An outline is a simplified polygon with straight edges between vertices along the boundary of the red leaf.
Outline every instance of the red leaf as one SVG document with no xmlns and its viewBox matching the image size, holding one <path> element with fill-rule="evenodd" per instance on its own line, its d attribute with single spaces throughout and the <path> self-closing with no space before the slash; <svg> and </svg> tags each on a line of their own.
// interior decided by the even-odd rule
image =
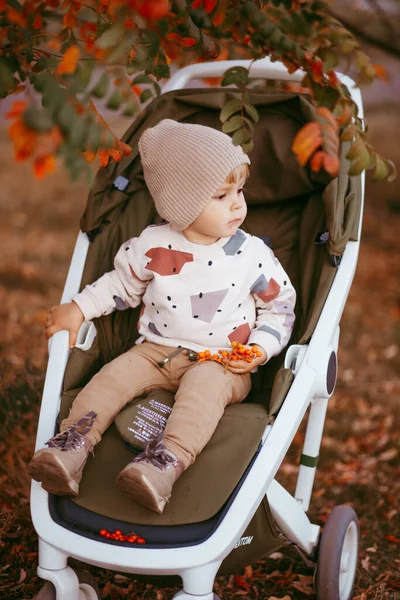
<svg viewBox="0 0 400 600">
<path fill-rule="evenodd" d="M 242 576 L 238 575 L 237 574 L 234 578 L 235 586 L 241 588 L 245 589 L 246 591 L 250 590 L 250 586 L 245 580 Z"/>
</svg>

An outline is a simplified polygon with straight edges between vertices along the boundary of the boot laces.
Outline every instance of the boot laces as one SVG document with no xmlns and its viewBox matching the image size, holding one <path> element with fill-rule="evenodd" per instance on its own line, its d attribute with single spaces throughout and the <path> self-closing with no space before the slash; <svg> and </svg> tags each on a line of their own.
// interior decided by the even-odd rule
<svg viewBox="0 0 400 600">
<path fill-rule="evenodd" d="M 136 456 L 133 460 L 133 462 L 139 462 L 143 460 L 146 460 L 161 470 L 164 470 L 170 466 L 176 466 L 178 463 L 177 457 L 165 447 L 162 442 L 163 438 L 163 434 L 161 432 L 158 437 L 148 443 L 142 453 Z"/>
<path fill-rule="evenodd" d="M 91 429 L 98 413 L 91 411 L 74 424 L 70 426 L 46 442 L 49 447 L 57 447 L 64 451 L 81 449 L 85 444 L 86 437 L 84 437 Z"/>
</svg>

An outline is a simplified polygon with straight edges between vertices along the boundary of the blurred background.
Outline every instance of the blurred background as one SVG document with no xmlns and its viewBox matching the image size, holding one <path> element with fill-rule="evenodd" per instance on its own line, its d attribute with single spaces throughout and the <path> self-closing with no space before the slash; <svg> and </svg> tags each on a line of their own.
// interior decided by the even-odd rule
<svg viewBox="0 0 400 600">
<path fill-rule="evenodd" d="M 361 555 L 354 600 L 395 600 L 400 598 L 399 456 L 400 342 L 400 204 L 399 183 L 373 182 L 368 175 L 367 180 L 361 250 L 358 267 L 341 325 L 338 386 L 329 406 L 315 488 L 309 514 L 313 522 L 323 525 L 334 504 L 347 503 L 355 508 L 361 522 Z M 0 496 L 0 597 L 4 600 L 31 599 L 41 586 L 36 576 L 37 539 L 29 518 L 29 482 L 26 466 L 33 452 L 38 412 L 47 358 L 44 324 L 47 311 L 52 305 L 59 303 L 88 191 L 86 182 L 72 183 L 60 164 L 56 172 L 42 180 L 35 179 L 29 162 L 15 162 L 4 116 L 11 103 L 8 98 L 0 104 Z M 379 153 L 393 160 L 400 172 L 400 4 L 394 0 L 359 0 L 350 4 L 345 0 L 335 0 L 331 10 L 359 39 L 373 63 L 383 66 L 389 74 L 388 82 L 380 80 L 362 90 L 370 141 Z M 302 599 L 313 598 L 311 574 L 293 551 L 284 555 L 280 553 L 247 568 L 242 577 L 218 578 L 216 592 L 226 600 L 237 597 Z M 160 590 L 99 569 L 91 569 L 98 579 L 104 598 L 169 599 L 173 590 Z M 293 493 L 304 432 L 302 427 L 280 472 L 279 480 Z M 108 112 L 106 117 L 116 135 L 122 135 L 131 121 Z"/>
</svg>

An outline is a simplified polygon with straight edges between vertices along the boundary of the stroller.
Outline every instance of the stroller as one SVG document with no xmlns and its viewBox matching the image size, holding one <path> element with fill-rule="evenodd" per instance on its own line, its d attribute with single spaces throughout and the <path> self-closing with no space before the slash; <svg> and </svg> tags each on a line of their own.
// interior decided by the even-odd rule
<svg viewBox="0 0 400 600">
<path fill-rule="evenodd" d="M 351 506 L 335 506 L 321 534 L 319 526 L 312 524 L 307 516 L 328 401 L 336 384 L 339 323 L 357 263 L 363 200 L 364 177 L 348 177 L 347 144 L 341 146 L 341 171 L 336 178 L 301 167 L 290 149 L 295 133 L 316 115 L 306 96 L 293 92 L 250 90 L 250 99 L 261 115 L 255 131 L 251 176 L 246 194 L 249 213 L 242 227 L 271 246 L 297 290 L 296 324 L 288 348 L 252 375 L 252 391 L 243 403 L 228 407 L 208 445 L 175 485 L 174 494 L 161 516 L 125 498 L 115 484 L 116 475 L 133 457 L 128 432 L 143 398 L 133 400 L 124 411 L 124 418 L 110 427 L 86 465 L 77 498 L 51 496 L 36 481 L 32 481 L 31 500 L 32 521 L 39 537 L 39 576 L 47 581 L 36 600 L 95 600 L 100 597 L 94 578 L 67 565 L 68 557 L 103 568 L 134 574 L 137 579 L 165 585 L 182 580 L 184 588 L 173 597 L 177 600 L 218 600 L 212 589 L 216 575 L 237 573 L 245 566 L 289 544 L 294 544 L 309 565 L 315 566 L 315 584 L 318 600 L 350 600 L 356 574 L 359 538 L 358 518 Z M 223 61 L 191 65 L 178 71 L 121 138 L 132 147 L 132 154 L 99 170 L 89 196 L 62 297 L 63 304 L 87 284 L 113 268 L 113 259 L 122 242 L 141 233 L 146 226 L 161 222 L 144 181 L 137 142 L 144 130 L 167 118 L 220 128 L 220 108 L 238 92 L 231 88 L 186 88 L 190 80 L 220 76 L 233 65 L 250 66 L 250 61 Z M 129 349 L 136 340 L 139 308 L 114 313 L 81 326 L 76 347 L 70 352 L 67 331 L 58 332 L 50 341 L 50 350 L 37 436 L 37 450 L 57 431 L 57 421 L 66 417 L 74 397 L 103 364 Z M 309 406 L 309 417 L 294 498 L 274 478 Z M 251 64 L 251 78 L 300 81 L 301 74 L 289 74 L 284 66 L 267 58 Z M 100 536 L 100 529 L 125 533 L 133 531 L 148 542 L 143 546 Z M 166 404 L 174 402 L 171 393 L 162 391 L 150 397 Z M 359 89 L 351 90 L 362 118 L 362 104 Z M 353 81 L 343 76 L 343 82 L 352 89 Z"/>
</svg>

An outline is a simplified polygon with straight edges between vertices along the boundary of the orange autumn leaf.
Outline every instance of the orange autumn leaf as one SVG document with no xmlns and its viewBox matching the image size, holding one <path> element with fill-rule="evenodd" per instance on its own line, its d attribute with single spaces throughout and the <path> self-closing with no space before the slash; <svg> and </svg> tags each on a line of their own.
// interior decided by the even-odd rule
<svg viewBox="0 0 400 600">
<path fill-rule="evenodd" d="M 53 38 L 47 42 L 47 47 L 51 50 L 56 51 L 54 52 L 59 52 L 60 49 L 62 45 L 62 41 L 57 38 Z"/>
<path fill-rule="evenodd" d="M 126 156 L 128 156 L 132 151 L 132 147 L 127 144 L 119 140 L 118 145 L 122 153 Z"/>
<path fill-rule="evenodd" d="M 331 125 L 336 133 L 338 129 L 338 125 L 336 120 L 332 113 L 328 108 L 324 107 L 320 107 L 316 109 L 319 116 L 320 116 L 327 121 Z"/>
<path fill-rule="evenodd" d="M 109 151 L 109 156 L 111 156 L 116 162 L 120 162 L 120 161 L 122 158 L 122 153 L 119 149 L 115 148 L 111 148 Z"/>
<path fill-rule="evenodd" d="M 375 70 L 375 72 L 376 76 L 386 82 L 390 80 L 389 74 L 385 67 L 381 66 L 383 65 L 373 64 L 375 65 L 372 65 Z"/>
<path fill-rule="evenodd" d="M 328 173 L 333 176 L 337 175 L 340 165 L 338 156 L 334 156 L 327 153 L 324 153 L 324 159 L 323 164 L 324 170 Z"/>
<path fill-rule="evenodd" d="M 142 91 L 143 91 L 141 87 L 136 85 L 132 85 L 131 88 L 135 95 L 139 97 L 142 93 Z"/>
<path fill-rule="evenodd" d="M 166 16 L 170 9 L 170 4 L 169 0 L 143 0 L 135 8 L 139 15 L 149 20 L 158 20 Z"/>
<path fill-rule="evenodd" d="M 223 22 L 225 17 L 225 14 L 223 10 L 217 10 L 213 17 L 212 22 L 215 27 L 216 27 L 220 26 Z"/>
<path fill-rule="evenodd" d="M 316 150 L 321 146 L 322 142 L 321 130 L 319 124 L 315 122 L 311 122 L 302 127 L 296 135 L 292 145 L 292 150 L 296 155 L 301 165 L 304 166 Z"/>
<path fill-rule="evenodd" d="M 343 108 L 343 111 L 341 115 L 337 118 L 337 122 L 340 127 L 346 123 L 349 122 L 352 116 L 352 111 L 349 103 L 346 103 Z"/>
<path fill-rule="evenodd" d="M 211 13 L 214 9 L 217 4 L 217 0 L 205 0 L 204 5 L 204 6 L 206 13 Z"/>
<path fill-rule="evenodd" d="M 43 20 L 41 15 L 37 13 L 33 21 L 32 25 L 35 30 L 39 30 L 43 28 Z"/>
<path fill-rule="evenodd" d="M 98 152 L 99 161 L 101 166 L 106 166 L 108 165 L 109 157 L 109 153 L 108 151 L 104 149 L 100 149 Z"/>
<path fill-rule="evenodd" d="M 316 172 L 318 172 L 321 168 L 323 163 L 324 157 L 324 152 L 322 151 L 319 151 L 315 152 L 311 159 L 310 164 L 311 169 Z"/>
<path fill-rule="evenodd" d="M 15 95 L 18 94 L 23 91 L 26 90 L 26 86 L 22 84 L 19 84 L 15 89 L 10 92 L 10 95 L 13 94 Z"/>
<path fill-rule="evenodd" d="M 69 9 L 66 13 L 63 18 L 63 27 L 72 29 L 76 26 L 77 22 L 77 17 L 73 9 Z"/>
<path fill-rule="evenodd" d="M 17 24 L 21 27 L 25 27 L 25 20 L 21 14 L 21 13 L 16 10 L 17 9 L 9 8 L 7 11 L 6 16 L 7 20 Z"/>
<path fill-rule="evenodd" d="M 72 46 L 67 49 L 64 55 L 56 70 L 56 73 L 61 74 L 73 74 L 76 70 L 80 54 L 80 50 L 79 50 L 78 46 Z"/>
<path fill-rule="evenodd" d="M 47 174 L 55 171 L 55 159 L 54 155 L 45 155 L 47 156 L 38 157 L 35 159 L 33 167 L 35 174 L 37 178 L 41 179 Z"/>
<path fill-rule="evenodd" d="M 91 151 L 89 149 L 82 153 L 82 154 L 86 162 L 90 163 L 94 161 L 96 157 L 96 152 Z"/>
<path fill-rule="evenodd" d="M 8 132 L 9 136 L 13 142 L 14 146 L 15 159 L 18 161 L 24 160 L 33 154 L 36 145 L 37 137 L 36 133 L 26 127 L 22 120 L 19 119 L 10 125 Z"/>
<path fill-rule="evenodd" d="M 180 45 L 184 47 L 189 47 L 193 46 L 197 43 L 195 39 L 194 38 L 186 37 L 181 37 L 179 34 L 175 33 L 169 33 L 165 38 L 169 41 L 174 41 Z"/>
<path fill-rule="evenodd" d="M 18 101 L 14 102 L 12 106 L 10 111 L 5 114 L 5 118 L 15 118 L 20 116 L 27 106 L 27 102 L 20 100 L 22 101 Z"/>
</svg>

